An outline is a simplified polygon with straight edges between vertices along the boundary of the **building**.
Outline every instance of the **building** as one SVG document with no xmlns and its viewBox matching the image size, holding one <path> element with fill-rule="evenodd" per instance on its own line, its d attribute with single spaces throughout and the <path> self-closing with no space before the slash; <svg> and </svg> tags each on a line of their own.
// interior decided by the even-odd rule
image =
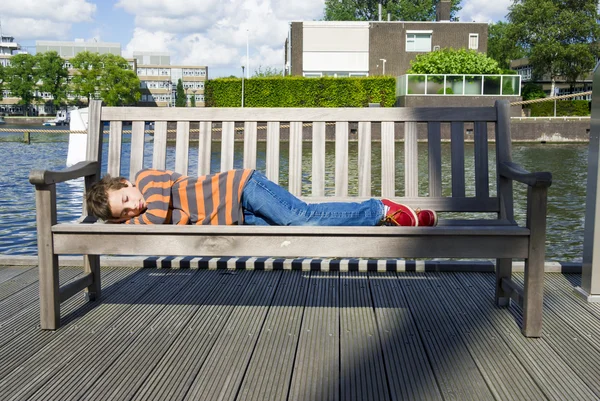
<svg viewBox="0 0 600 401">
<path fill-rule="evenodd" d="M 510 64 L 510 68 L 516 71 L 521 77 L 522 83 L 524 84 L 532 82 L 541 86 L 543 91 L 549 96 L 552 96 L 552 82 L 549 75 L 541 76 L 543 77 L 534 80 L 533 68 L 528 58 L 521 58 L 516 60 L 512 60 Z M 592 90 L 593 75 L 593 71 L 588 72 L 585 76 L 581 76 L 576 83 L 572 84 L 562 77 L 557 77 L 555 80 L 555 91 L 554 95 L 559 96 L 587 92 Z M 571 98 L 574 100 L 592 100 L 591 94 Z"/>
<path fill-rule="evenodd" d="M 142 91 L 141 98 L 139 104 L 143 106 L 175 106 L 176 90 L 179 78 L 181 79 L 185 90 L 189 107 L 192 97 L 195 97 L 196 107 L 202 107 L 205 105 L 204 94 L 205 82 L 207 78 L 208 67 L 204 66 L 183 66 L 170 64 L 170 57 L 168 53 L 152 52 L 133 52 L 133 59 L 136 66 L 135 70 L 140 80 Z"/>
<path fill-rule="evenodd" d="M 178 80 L 182 79 L 189 106 L 193 96 L 197 107 L 204 107 L 204 89 L 208 70 L 206 66 L 171 65 L 169 53 L 143 52 L 133 52 L 133 58 L 127 59 L 132 70 L 136 72 L 140 80 L 141 92 L 140 106 L 151 106 L 166 107 L 175 105 L 176 89 Z M 108 54 L 121 55 L 121 43 L 89 42 L 81 40 L 74 41 L 36 41 L 36 53 L 55 51 L 63 58 L 71 76 L 77 72 L 69 61 L 79 53 L 85 51 L 101 54 Z M 20 46 L 10 36 L 3 36 L 0 45 L 0 63 L 6 67 L 10 62 L 10 58 L 20 50 Z M 4 90 L 4 99 L 0 101 L 0 113 L 13 114 L 24 114 L 23 106 L 17 104 L 19 99 L 11 96 L 10 91 Z M 45 115 L 54 114 L 55 110 L 53 105 L 48 102 L 53 98 L 49 93 L 39 93 L 42 102 L 31 106 L 30 114 Z M 78 99 L 84 103 L 88 99 Z M 73 96 L 69 96 L 71 100 L 75 100 Z"/>
<path fill-rule="evenodd" d="M 417 55 L 445 48 L 467 48 L 482 52 L 487 52 L 488 23 L 467 23 L 450 21 L 450 2 L 441 0 L 437 12 L 437 20 L 428 22 L 390 21 L 365 22 L 359 21 L 309 21 L 291 22 L 285 50 L 285 75 L 312 77 L 331 76 L 337 77 L 382 75 L 401 76 L 410 68 L 410 63 Z"/>
<path fill-rule="evenodd" d="M 4 67 L 8 66 L 10 62 L 10 58 L 12 55 L 22 53 L 20 45 L 15 41 L 14 37 L 0 34 L 0 64 Z M 2 98 L 0 101 L 0 116 L 4 114 L 22 114 L 22 106 L 15 104 L 18 102 L 18 98 L 12 98 L 9 90 L 3 90 L 2 94 Z"/>
</svg>

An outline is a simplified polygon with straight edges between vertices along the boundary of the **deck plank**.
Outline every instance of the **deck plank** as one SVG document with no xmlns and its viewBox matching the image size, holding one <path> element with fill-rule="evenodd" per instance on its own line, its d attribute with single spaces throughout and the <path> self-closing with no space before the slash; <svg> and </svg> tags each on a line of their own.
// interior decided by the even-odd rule
<svg viewBox="0 0 600 401">
<path fill-rule="evenodd" d="M 198 373 L 187 394 L 185 400 L 234 400 L 239 389 L 276 289 L 282 271 L 254 271 L 252 275 L 246 279 L 247 283 L 243 291 L 239 295 L 237 302 L 227 323 L 218 337 L 204 364 Z"/>
<path fill-rule="evenodd" d="M 436 380 L 415 323 L 396 274 L 390 273 L 370 273 L 369 279 L 373 298 L 376 318 L 384 356 L 392 400 L 443 400 L 442 396 L 437 385 Z"/>
<path fill-rule="evenodd" d="M 382 354 L 381 343 L 378 333 L 370 292 L 367 273 L 349 272 L 340 274 L 339 284 L 340 304 L 340 383 L 340 399 L 349 401 L 374 400 L 389 400 L 390 397 Z"/>
<path fill-rule="evenodd" d="M 544 337 L 534 340 L 526 338 L 517 330 L 509 329 L 516 322 L 521 325 L 522 317 L 514 305 L 507 309 L 497 309 L 490 300 L 490 295 L 486 291 L 492 291 L 494 287 L 494 277 L 477 273 L 464 274 L 463 272 L 457 274 L 464 283 L 470 282 L 472 286 L 465 285 L 473 300 L 481 305 L 483 313 L 490 318 L 492 324 L 497 327 L 500 334 L 516 356 L 535 381 L 548 400 L 594 400 L 598 399 L 582 380 L 552 348 Z"/>
<path fill-rule="evenodd" d="M 517 307 L 499 308 L 493 304 L 494 273 L 459 272 L 451 273 L 377 273 L 368 262 L 364 272 L 320 272 L 307 265 L 305 271 L 292 271 L 102 268 L 103 298 L 99 303 L 86 303 L 80 295 L 62 303 L 62 328 L 54 332 L 39 330 L 39 302 L 32 288 L 37 288 L 35 269 L 0 268 L 9 278 L 0 283 L 1 305 L 12 308 L 0 325 L 0 400 L 183 400 L 187 399 L 272 400 L 432 399 L 573 400 L 600 400 L 600 305 L 584 302 L 572 291 L 581 275 L 546 273 L 543 338 L 525 339 L 518 329 L 523 312 Z M 65 269 L 61 282 L 77 277 L 81 269 Z M 522 273 L 513 274 L 517 281 L 523 281 Z"/>
<path fill-rule="evenodd" d="M 338 272 L 311 272 L 310 281 L 306 305 L 301 330 L 288 400 L 340 400 L 340 375 L 339 304 L 339 296 L 338 291 L 339 281 Z"/>
<path fill-rule="evenodd" d="M 278 289 L 256 346 L 255 351 L 240 389 L 238 399 L 242 401 L 251 400 L 259 401 L 266 400 L 282 400 L 287 398 L 289 390 L 300 331 L 309 284 L 310 272 L 291 271 L 283 274 Z"/>
<path fill-rule="evenodd" d="M 405 291 L 410 309 L 414 317 L 420 334 L 444 399 L 471 400 L 490 400 L 494 399 L 466 346 L 453 324 L 452 319 L 444 310 L 443 304 L 436 297 L 439 278 L 434 275 L 426 275 L 419 273 L 408 273 L 398 276 L 402 289 Z"/>
</svg>

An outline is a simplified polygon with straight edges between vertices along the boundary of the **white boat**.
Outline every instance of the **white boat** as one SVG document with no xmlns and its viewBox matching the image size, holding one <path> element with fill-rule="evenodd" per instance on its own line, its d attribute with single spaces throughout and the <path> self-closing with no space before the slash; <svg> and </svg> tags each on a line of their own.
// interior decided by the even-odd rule
<svg viewBox="0 0 600 401">
<path fill-rule="evenodd" d="M 43 126 L 53 126 L 68 125 L 70 122 L 70 112 L 68 111 L 62 110 L 58 110 L 56 118 L 43 122 Z"/>
</svg>

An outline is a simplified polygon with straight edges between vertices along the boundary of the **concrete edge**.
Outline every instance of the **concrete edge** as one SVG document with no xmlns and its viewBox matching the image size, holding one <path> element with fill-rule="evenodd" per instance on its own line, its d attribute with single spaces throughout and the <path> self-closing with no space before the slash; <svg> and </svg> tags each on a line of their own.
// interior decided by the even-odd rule
<svg viewBox="0 0 600 401">
<path fill-rule="evenodd" d="M 296 258 L 292 259 L 276 258 L 196 257 L 126 257 L 100 256 L 101 266 L 110 267 L 195 268 L 227 268 L 232 269 L 249 267 L 246 264 L 251 264 L 250 268 L 272 268 L 294 269 L 294 264 L 298 270 L 341 270 L 348 267 L 352 270 L 365 271 L 403 271 L 490 272 L 494 272 L 494 263 L 490 261 L 441 261 L 387 260 L 331 259 L 306 259 Z M 560 262 L 546 261 L 545 266 L 545 273 L 582 273 L 582 262 Z M 0 255 L 0 266 L 35 266 L 38 262 L 37 256 L 20 256 Z M 59 256 L 59 266 L 83 267 L 83 258 L 80 256 Z M 513 272 L 524 272 L 524 262 L 516 260 L 513 264 Z"/>
</svg>

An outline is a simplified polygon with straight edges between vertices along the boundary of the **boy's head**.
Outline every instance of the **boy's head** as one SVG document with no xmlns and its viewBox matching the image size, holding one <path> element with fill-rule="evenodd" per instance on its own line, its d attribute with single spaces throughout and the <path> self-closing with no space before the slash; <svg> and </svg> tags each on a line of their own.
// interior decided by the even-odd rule
<svg viewBox="0 0 600 401">
<path fill-rule="evenodd" d="M 122 222 L 139 215 L 146 209 L 146 202 L 141 192 L 123 177 L 113 177 L 106 175 L 102 180 L 92 186 L 86 196 L 86 202 L 88 211 L 93 215 L 105 221 L 116 223 Z"/>
</svg>

